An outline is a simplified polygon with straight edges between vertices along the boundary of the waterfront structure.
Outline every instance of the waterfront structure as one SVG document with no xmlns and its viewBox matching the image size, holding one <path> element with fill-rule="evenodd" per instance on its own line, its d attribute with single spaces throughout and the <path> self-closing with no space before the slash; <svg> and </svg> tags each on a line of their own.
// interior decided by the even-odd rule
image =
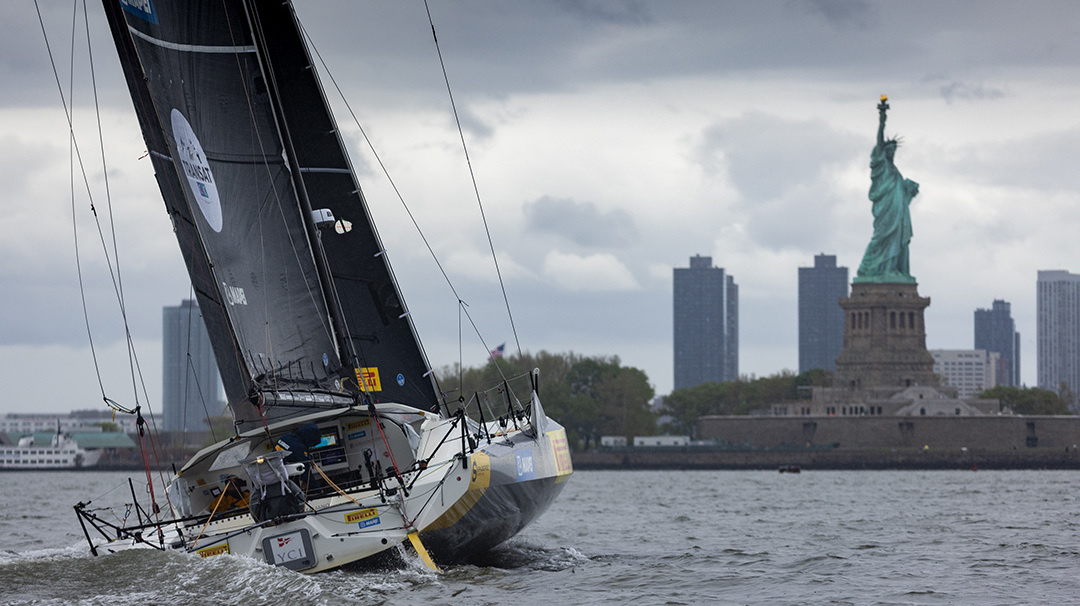
<svg viewBox="0 0 1080 606">
<path fill-rule="evenodd" d="M 733 279 L 723 268 L 713 267 L 711 257 L 696 255 L 690 258 L 690 268 L 674 268 L 673 292 L 674 320 L 674 389 L 682 389 L 708 382 L 732 381 L 738 379 L 738 288 Z"/>
<path fill-rule="evenodd" d="M 1076 393 L 1080 390 L 1080 275 L 1061 270 L 1039 270 L 1037 276 L 1037 365 L 1038 387 L 1061 393 L 1063 387 Z M 1077 403 L 1069 401 L 1069 406 L 1075 409 Z"/>
<path fill-rule="evenodd" d="M 844 331 L 844 312 L 838 301 L 848 296 L 848 267 L 838 267 L 835 255 L 815 254 L 813 267 L 800 267 L 798 273 L 799 373 L 815 369 L 836 370 L 836 359 L 843 347 Z"/>
<path fill-rule="evenodd" d="M 1000 354 L 982 349 L 966 350 L 952 350 L 938 349 L 929 350 L 934 359 L 934 372 L 944 378 L 946 385 L 956 387 L 958 398 L 968 398 L 997 385 L 997 371 L 999 366 Z"/>
<path fill-rule="evenodd" d="M 995 381 L 997 385 L 1020 386 L 1020 335 L 1015 329 L 1015 324 L 1011 314 L 1011 304 L 1003 300 L 994 300 L 991 309 L 977 309 L 974 313 L 974 348 L 996 353 L 999 355 L 995 372 Z"/>
<path fill-rule="evenodd" d="M 221 415 L 221 379 L 211 346 L 210 340 L 197 303 L 191 299 L 182 301 L 179 306 L 168 306 L 163 308 L 163 396 L 164 428 L 169 431 L 184 432 L 197 432 L 208 431 L 207 417 Z"/>
<path fill-rule="evenodd" d="M 29 434 L 49 432 L 54 433 L 59 425 L 61 431 L 67 433 L 83 433 L 102 432 L 102 428 L 114 426 L 120 431 L 126 433 L 134 433 L 138 432 L 137 419 L 134 415 L 115 414 L 110 410 L 103 407 L 101 409 L 79 410 L 68 413 L 7 413 L 0 417 L 0 433 L 19 434 Z"/>
</svg>

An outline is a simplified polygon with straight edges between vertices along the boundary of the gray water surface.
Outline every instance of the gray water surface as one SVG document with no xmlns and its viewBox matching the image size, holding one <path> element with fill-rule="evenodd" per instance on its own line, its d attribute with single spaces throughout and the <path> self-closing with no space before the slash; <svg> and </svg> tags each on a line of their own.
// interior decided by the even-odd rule
<svg viewBox="0 0 1080 606">
<path fill-rule="evenodd" d="M 804 472 L 798 475 L 761 471 L 577 472 L 550 511 L 523 534 L 472 564 L 446 567 L 441 575 L 426 570 L 409 551 L 382 568 L 360 567 L 307 576 L 241 557 L 225 556 L 203 559 L 191 555 L 143 550 L 94 558 L 89 553 L 71 505 L 92 498 L 95 503 L 130 501 L 125 474 L 106 472 L 0 473 L 0 604 L 290 604 L 350 605 L 355 604 L 650 604 L 1080 604 L 1080 501 L 1075 493 L 1080 471 Z"/>
</svg>

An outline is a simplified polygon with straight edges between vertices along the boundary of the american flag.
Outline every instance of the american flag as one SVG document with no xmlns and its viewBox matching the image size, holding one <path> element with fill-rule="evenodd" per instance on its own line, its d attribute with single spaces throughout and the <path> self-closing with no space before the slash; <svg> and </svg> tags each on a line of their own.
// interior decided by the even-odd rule
<svg viewBox="0 0 1080 606">
<path fill-rule="evenodd" d="M 494 358 L 503 356 L 505 348 L 505 343 L 498 346 L 490 351 L 490 358 Z"/>
</svg>

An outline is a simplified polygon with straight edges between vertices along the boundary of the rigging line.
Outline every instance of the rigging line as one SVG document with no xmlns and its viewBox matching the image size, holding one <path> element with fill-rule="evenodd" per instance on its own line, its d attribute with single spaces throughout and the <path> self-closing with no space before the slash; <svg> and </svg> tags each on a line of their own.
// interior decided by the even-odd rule
<svg viewBox="0 0 1080 606">
<path fill-rule="evenodd" d="M 206 426 L 210 428 L 210 436 L 213 437 L 215 443 L 217 443 L 217 432 L 214 431 L 214 424 L 211 420 L 210 415 L 210 408 L 206 408 L 206 397 L 202 390 L 202 383 L 199 379 L 199 375 L 195 373 L 195 366 L 191 359 L 191 354 L 188 352 L 188 364 L 191 370 L 191 374 L 195 380 L 195 393 L 199 393 L 199 400 L 203 406 L 203 416 L 206 420 Z M 184 402 L 184 414 L 187 415 L 187 402 Z M 188 429 L 185 426 L 184 430 L 186 434 Z"/>
<path fill-rule="evenodd" d="M 91 88 L 93 93 L 96 123 L 98 132 L 104 188 L 108 218 L 113 250 L 113 257 L 116 267 L 117 293 L 127 339 L 129 370 L 131 372 L 133 393 L 136 403 L 138 402 L 138 389 L 135 378 L 136 374 L 135 350 L 126 313 L 126 304 L 124 294 L 120 261 L 108 173 L 98 91 L 96 84 L 96 71 L 93 58 L 92 45 L 86 0 L 83 0 L 83 16 L 86 38 L 88 62 L 91 80 Z"/>
<path fill-rule="evenodd" d="M 96 71 L 93 59 L 92 45 L 86 1 L 83 0 L 83 17 L 87 48 L 87 58 L 90 70 L 91 85 L 94 101 L 95 121 L 97 126 L 106 200 L 106 205 L 113 248 L 113 256 L 109 266 L 111 276 L 113 276 L 113 264 L 115 263 L 114 289 L 117 297 L 123 322 L 135 408 L 133 412 L 138 415 L 141 408 L 139 400 L 139 385 L 142 384 L 143 398 L 147 401 L 152 427 L 156 432 L 156 419 L 149 405 L 149 397 L 146 389 L 145 378 L 142 373 L 128 319 L 123 288 L 119 254 L 109 182 L 98 91 L 96 83 Z M 96 212 L 94 214 L 106 260 L 109 261 L 108 248 L 102 228 Z M 152 433 L 148 433 L 158 468 L 159 477 L 164 484 L 156 449 L 153 444 Z M 72 78 L 71 90 L 73 91 L 74 53 L 74 31 L 72 45 L 73 57 L 71 62 Z M 74 140 L 73 124 L 70 131 Z M 146 470 L 149 479 L 150 470 L 148 466 Z M 81 157 L 80 162 L 85 177 L 85 168 L 81 164 Z M 72 124 L 70 116 L 68 124 Z M 76 0 L 76 12 L 78 4 Z M 93 205 L 91 197 L 91 209 Z"/>
<path fill-rule="evenodd" d="M 69 136 L 69 181 L 71 201 L 71 208 L 73 239 L 77 273 L 85 326 L 96 373 L 103 399 L 107 401 L 105 390 L 91 330 L 86 299 L 83 274 L 81 264 L 77 217 L 77 212 L 75 193 L 75 160 L 74 141 Z M 42 22 L 42 31 L 55 74 L 56 68 L 46 31 Z M 37 13 L 41 19 L 40 8 Z M 63 99 L 63 92 L 61 88 L 60 92 Z"/>
<path fill-rule="evenodd" d="M 459 299 L 458 304 L 458 332 L 459 350 L 458 373 L 459 382 L 458 387 L 459 395 L 463 388 L 463 354 L 462 321 L 463 312 L 462 307 L 467 304 Z"/>
<path fill-rule="evenodd" d="M 204 411 L 204 417 L 210 430 L 211 436 L 215 443 L 217 442 L 216 433 L 208 411 L 205 395 L 202 389 L 197 370 L 194 365 L 191 354 L 192 318 L 195 306 L 194 299 L 193 284 L 190 288 L 191 298 L 188 306 L 187 337 L 187 366 L 185 370 L 183 410 L 182 436 L 187 434 L 187 419 L 189 396 L 189 385 L 188 376 L 194 379 L 196 391 Z M 191 371 L 189 375 L 187 370 Z"/>
<path fill-rule="evenodd" d="M 329 78 L 349 114 L 398 199 L 454 296 L 459 302 L 463 301 L 413 213 L 406 202 L 403 195 L 389 172 L 387 167 L 376 150 L 372 141 L 363 127 L 336 79 L 326 63 L 314 42 L 298 20 L 301 32 L 318 59 L 323 69 Z M 477 325 L 471 316 L 466 310 L 465 314 L 486 352 L 490 351 Z M 502 375 L 502 368 L 496 363 L 497 370 Z"/>
<path fill-rule="evenodd" d="M 184 366 L 184 373 L 182 395 L 179 403 L 181 407 L 181 440 L 186 442 L 188 408 L 189 398 L 189 368 L 193 373 L 194 367 L 191 361 L 191 325 L 192 307 L 189 303 L 187 306 L 187 316 L 185 341 L 186 363 Z"/>
<path fill-rule="evenodd" d="M 506 308 L 518 351 L 518 356 L 522 357 L 521 346 L 509 302 L 507 293 L 495 250 L 491 233 L 481 199 L 476 178 L 467 147 L 459 115 L 452 92 L 445 63 L 437 37 L 430 9 L 428 5 L 428 0 L 424 0 L 425 8 L 427 13 L 432 34 L 454 116 L 473 187 L 485 230 Z"/>
<path fill-rule="evenodd" d="M 458 300 L 462 300 L 456 289 L 411 210 L 405 201 L 403 195 L 388 170 L 381 157 L 375 149 L 373 144 L 352 108 L 333 74 L 330 70 L 314 42 L 301 23 L 300 28 L 309 46 L 314 52 L 319 61 L 364 139 L 368 147 L 401 204 L 435 262 L 448 286 Z"/>
<path fill-rule="evenodd" d="M 113 282 L 114 290 L 118 288 L 111 258 L 108 253 L 108 249 L 105 243 L 104 233 L 93 202 L 93 196 L 86 170 L 73 126 L 73 120 L 67 97 L 64 93 L 56 63 L 41 12 L 39 2 L 35 0 L 35 7 L 46 46 L 69 132 L 69 143 L 79 166 L 83 182 L 105 254 L 108 269 Z M 93 347 L 93 342 L 91 337 L 90 342 L 99 383 L 106 404 L 115 409 L 128 414 L 132 413 L 134 409 L 124 408 L 106 396 L 100 373 L 100 365 Z M 85 299 L 85 288 L 80 265 L 79 269 L 80 281 L 80 290 L 83 302 L 84 318 L 89 336 L 91 331 Z M 75 15 L 73 15 L 72 32 L 72 47 L 74 47 L 74 39 Z M 77 221 L 74 211 L 75 203 L 73 197 L 72 201 L 73 211 L 73 222 Z M 77 0 L 73 6 L 76 15 L 78 5 Z M 79 256 L 77 251 L 77 264 L 79 261 Z M 130 333 L 126 336 L 131 339 Z"/>
</svg>

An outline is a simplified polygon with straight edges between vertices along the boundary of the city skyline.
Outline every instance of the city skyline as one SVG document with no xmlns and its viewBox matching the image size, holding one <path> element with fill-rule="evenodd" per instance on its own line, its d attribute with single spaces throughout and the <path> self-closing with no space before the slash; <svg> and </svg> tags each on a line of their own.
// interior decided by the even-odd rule
<svg viewBox="0 0 1080 606">
<path fill-rule="evenodd" d="M 1015 329 L 1015 323 L 1011 316 L 1011 303 L 1001 300 L 994 300 L 990 309 L 976 309 L 974 313 L 974 348 L 998 353 L 999 357 L 995 371 L 995 379 L 998 385 L 1018 386 L 1020 374 L 1020 335 Z"/>
<path fill-rule="evenodd" d="M 198 305 L 193 299 L 184 299 L 179 306 L 165 306 L 162 310 L 162 342 L 163 346 L 162 383 L 162 402 L 164 429 L 168 431 L 202 432 L 209 428 L 207 417 L 223 415 L 221 380 L 209 336 Z"/>
<path fill-rule="evenodd" d="M 836 369 L 836 359 L 843 347 L 844 324 L 845 314 L 838 302 L 840 298 L 848 296 L 850 282 L 846 265 L 838 268 L 835 255 L 814 255 L 814 266 L 798 268 L 799 291 L 798 303 L 799 325 L 799 373 L 805 372 L 816 368 L 831 371 Z"/>
<path fill-rule="evenodd" d="M 1060 391 L 1062 384 L 1071 390 L 1075 396 L 1080 393 L 1080 275 L 1060 270 L 1047 270 L 1038 272 L 1038 322 L 1037 333 L 1038 387 L 1056 392 Z M 1080 402 L 1067 402 L 1075 412 Z"/>
<path fill-rule="evenodd" d="M 382 159 L 489 345 L 507 342 L 507 356 L 522 349 L 619 356 L 624 364 L 644 369 L 659 394 L 672 390 L 671 270 L 699 251 L 740 279 L 740 372 L 758 377 L 798 367 L 796 268 L 822 249 L 836 254 L 839 264 L 855 268 L 871 233 L 868 165 L 881 93 L 891 100 L 887 136 L 900 135 L 903 173 L 921 184 L 912 212 L 911 271 L 932 303 L 926 312 L 927 347 L 953 349 L 971 345 L 971 311 L 995 299 L 1010 301 L 1021 342 L 1022 382 L 1035 385 L 1035 272 L 1048 268 L 1079 269 L 1080 245 L 1069 229 L 1080 217 L 1080 179 L 1070 162 L 1080 147 L 1080 75 L 1074 68 L 1080 42 L 1072 31 L 1080 6 L 1073 2 L 908 4 L 883 2 L 637 3 L 493 3 L 477 0 L 453 8 L 431 6 L 493 241 L 487 240 L 424 8 L 416 3 L 297 1 L 297 12 L 380 155 L 376 161 L 339 99 L 331 99 L 369 204 L 432 365 L 482 365 L 491 349 L 469 332 L 459 349 L 459 306 L 379 166 Z M 68 127 L 36 12 L 18 3 L 2 6 L 1 69 L 9 86 L 0 91 L 0 127 L 7 213 L 0 217 L 0 283 L 8 296 L 0 304 L 0 375 L 11 388 L 1 407 L 58 409 L 101 405 L 102 392 L 125 405 L 160 407 L 160 308 L 192 295 L 100 10 L 90 10 L 100 114 L 93 108 L 84 41 L 71 53 L 71 7 L 41 5 L 66 99 L 74 102 L 73 124 L 105 234 L 99 236 L 80 173 L 69 173 Z M 99 241 L 111 242 L 114 225 L 124 297 L 119 304 Z M 133 393 L 126 338 L 130 328 L 150 399 Z M 495 248 L 515 323 L 509 323 L 488 248 Z M 103 382 L 89 348 L 83 299 Z M 82 291 L 72 228 L 79 232 Z M 56 381 L 62 367 L 62 389 L 41 390 Z M 106 141 L 98 146 L 96 114 Z M 94 156 L 104 146 L 108 167 Z"/>
<path fill-rule="evenodd" d="M 677 267 L 673 269 L 673 355 L 674 389 L 690 388 L 708 382 L 723 382 L 739 379 L 739 309 L 738 286 L 724 268 L 713 266 L 711 257 L 695 255 L 689 258 L 689 267 Z"/>
</svg>

